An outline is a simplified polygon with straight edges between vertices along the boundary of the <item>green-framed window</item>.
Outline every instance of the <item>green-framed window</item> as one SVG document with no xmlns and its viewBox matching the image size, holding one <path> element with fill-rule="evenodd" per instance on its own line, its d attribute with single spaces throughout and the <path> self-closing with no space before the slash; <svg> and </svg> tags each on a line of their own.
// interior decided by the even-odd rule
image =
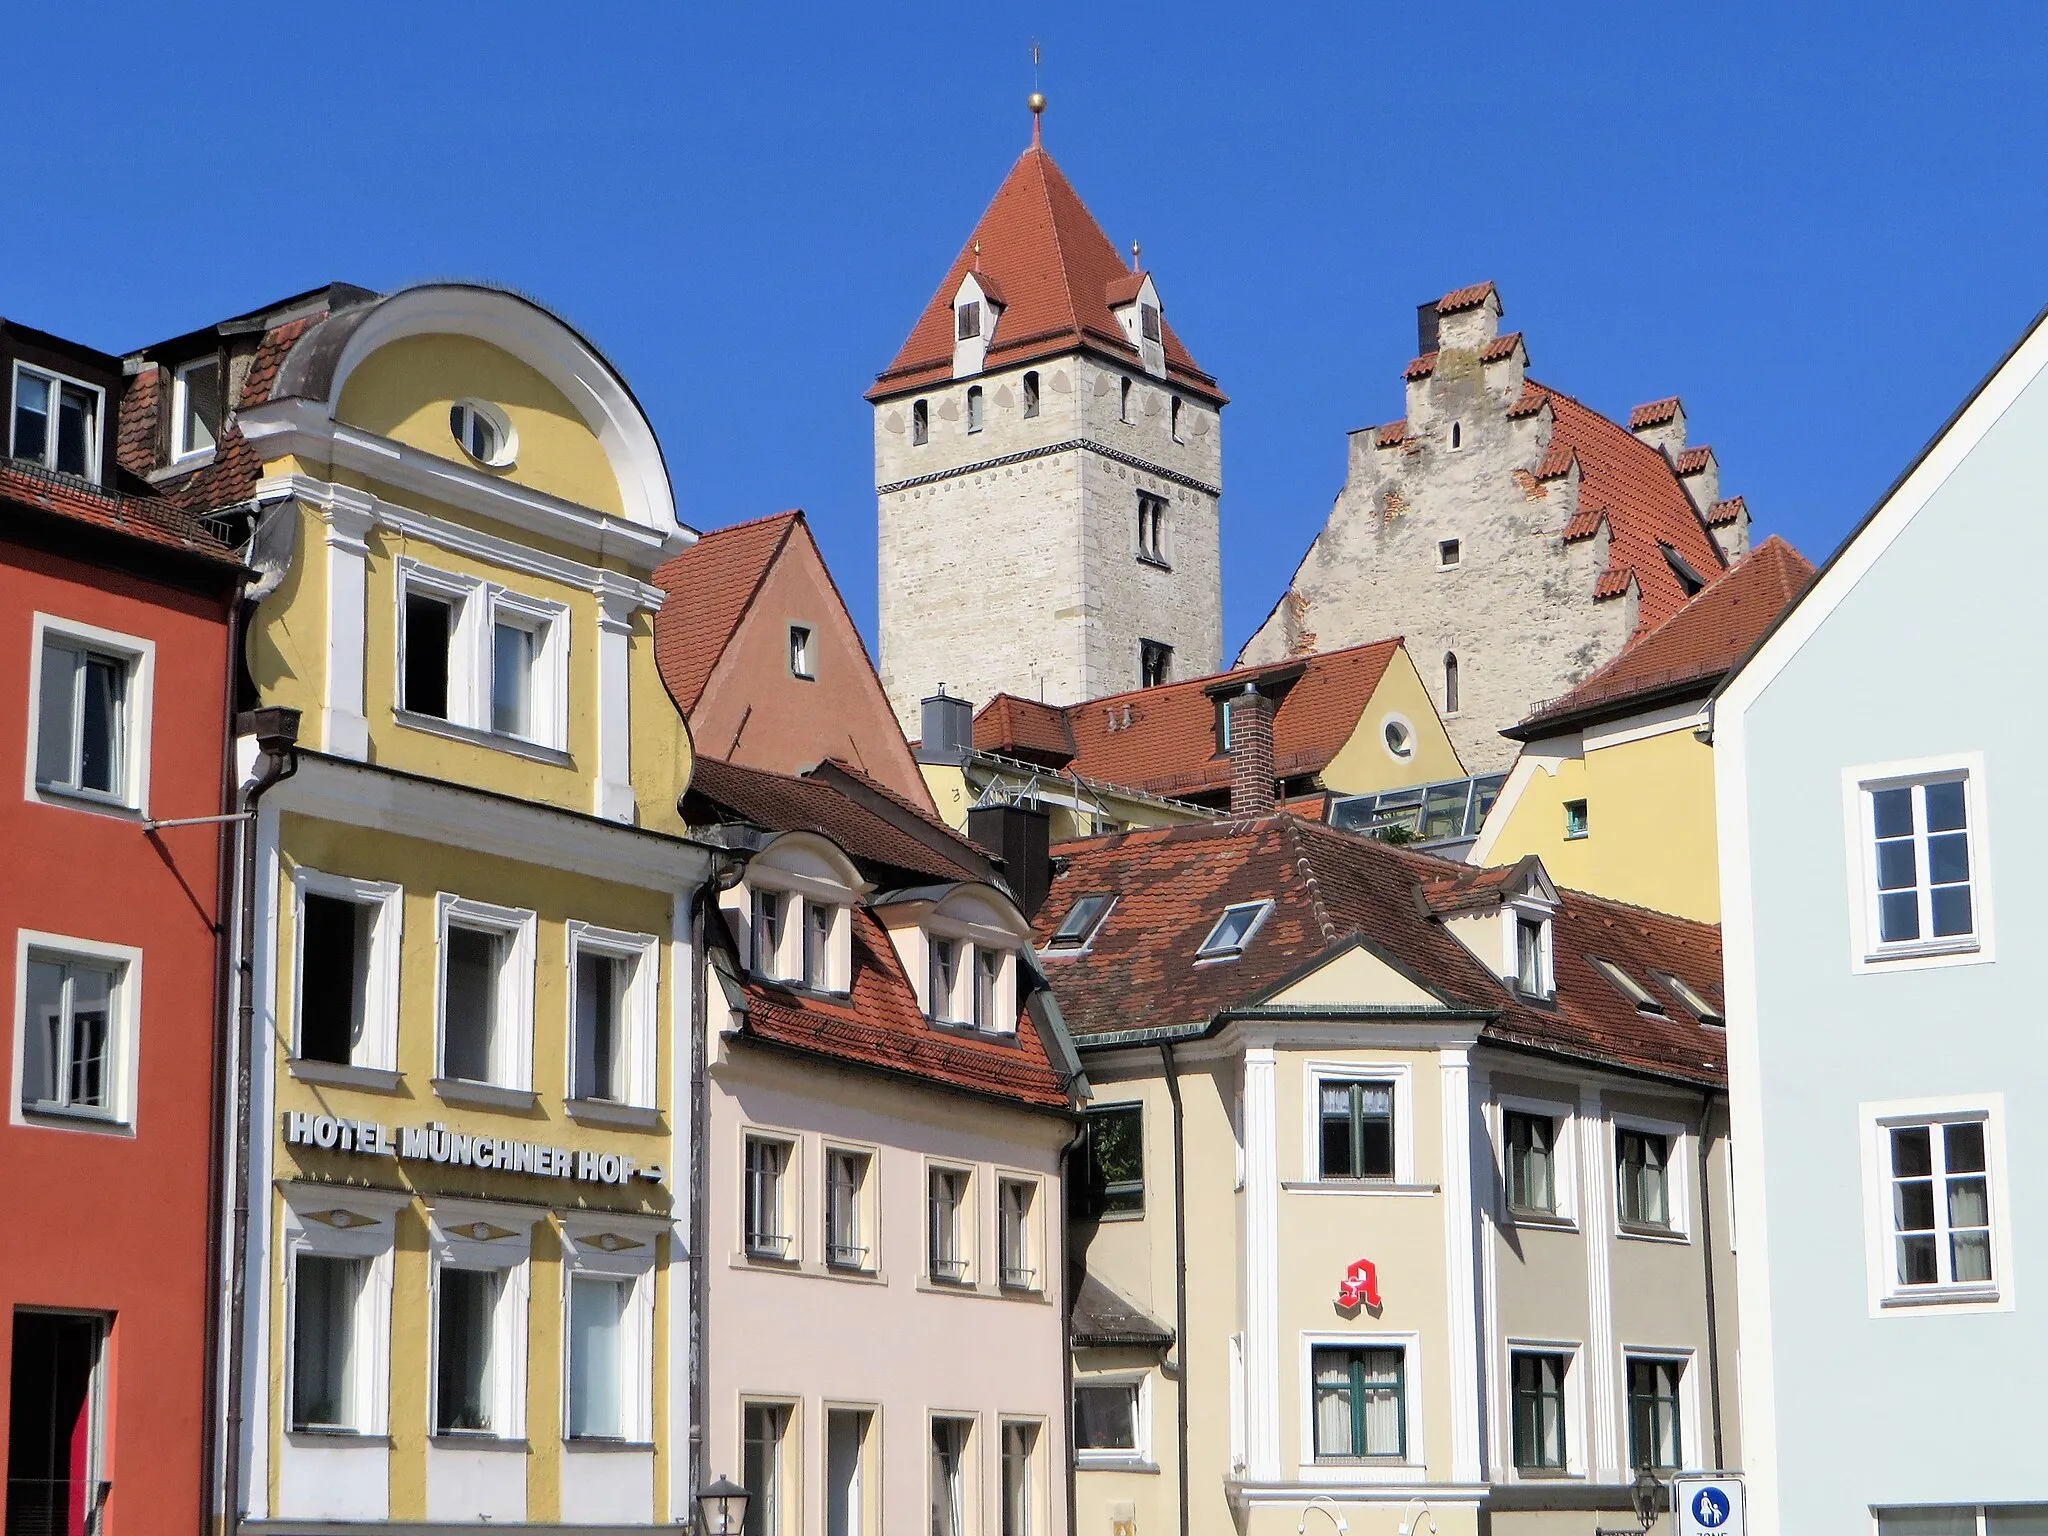
<svg viewBox="0 0 2048 1536">
<path fill-rule="evenodd" d="M 1564 1470 L 1567 1465 L 1567 1443 L 1565 1382 L 1569 1358 L 1561 1353 L 1517 1352 L 1512 1356 L 1513 1438 L 1514 1465 L 1520 1470 Z"/>
<path fill-rule="evenodd" d="M 1629 1421 L 1630 1465 L 1636 1469 L 1675 1470 L 1683 1466 L 1680 1391 L 1684 1366 L 1678 1360 L 1630 1358 L 1627 1363 L 1627 1392 Z"/>
<path fill-rule="evenodd" d="M 1316 1457 L 1380 1457 L 1404 1460 L 1406 1453 L 1405 1351 L 1397 1347 L 1319 1347 L 1312 1351 L 1314 1448 Z"/>
<path fill-rule="evenodd" d="M 1346 1081 L 1323 1079 L 1318 1086 L 1321 1157 L 1320 1176 L 1325 1179 L 1394 1179 L 1395 1172 L 1394 1084 L 1384 1081 Z"/>
<path fill-rule="evenodd" d="M 1507 1110 L 1502 1117 L 1508 1203 L 1513 1210 L 1550 1214 L 1557 1213 L 1557 1121 L 1549 1115 Z"/>
</svg>

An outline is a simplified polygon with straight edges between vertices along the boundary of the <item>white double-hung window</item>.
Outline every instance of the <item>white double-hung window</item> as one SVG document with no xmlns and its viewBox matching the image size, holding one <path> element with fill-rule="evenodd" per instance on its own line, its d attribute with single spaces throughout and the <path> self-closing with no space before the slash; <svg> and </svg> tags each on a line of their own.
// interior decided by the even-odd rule
<svg viewBox="0 0 2048 1536">
<path fill-rule="evenodd" d="M 398 969 L 402 919 L 401 888 L 396 884 L 358 880 L 299 867 L 293 872 L 295 927 L 294 1071 L 302 1076 L 333 1076 L 336 1067 L 357 1074 L 394 1074 L 386 1086 L 395 1086 L 398 1015 Z"/>
<path fill-rule="evenodd" d="M 9 456 L 96 482 L 99 478 L 100 444 L 104 413 L 104 393 L 97 387 L 17 362 L 13 378 L 13 404 Z"/>
<path fill-rule="evenodd" d="M 408 559 L 399 565 L 398 685 L 396 709 L 403 722 L 431 730 L 431 721 L 500 746 L 523 744 L 559 751 L 566 749 L 569 616 L 566 605 L 511 590 L 481 578 L 433 570 Z"/>
<path fill-rule="evenodd" d="M 563 1434 L 568 1441 L 647 1443 L 652 1437 L 653 1296 L 655 1243 L 668 1224 L 658 1219 L 602 1213 L 563 1217 L 566 1336 Z"/>
<path fill-rule="evenodd" d="M 658 942 L 652 935 L 621 932 L 571 920 L 566 926 L 571 990 L 569 1099 L 585 1113 L 604 1105 L 649 1108 L 654 1106 L 658 967 Z"/>
<path fill-rule="evenodd" d="M 15 1102 L 17 1123 L 69 1124 L 81 1129 L 126 1127 L 132 1124 L 141 952 L 132 948 L 25 931 L 18 938 L 18 1081 Z"/>
<path fill-rule="evenodd" d="M 525 1433 L 524 1417 L 530 1241 L 539 1210 L 482 1201 L 436 1200 L 431 1207 L 433 1272 L 433 1428 L 436 1435 L 517 1439 Z"/>
<path fill-rule="evenodd" d="M 284 1188 L 287 1212 L 284 1230 L 287 1428 L 296 1434 L 380 1435 L 386 1429 L 392 1258 L 396 1214 L 410 1199 L 399 1192 L 293 1183 Z"/>
<path fill-rule="evenodd" d="M 1933 1304 L 1983 1310 L 2012 1305 L 2009 1224 L 2005 1208 L 2005 1172 L 1999 1095 L 1967 1101 L 1913 1101 L 1863 1106 L 1866 1211 L 1869 1230 L 1872 1313 Z"/>
<path fill-rule="evenodd" d="M 146 803 L 150 691 L 154 647 L 151 641 L 36 613 L 32 621 L 35 668 L 30 719 L 30 797 L 138 811 Z"/>
<path fill-rule="evenodd" d="M 501 907 L 442 893 L 437 903 L 440 968 L 437 1090 L 445 1097 L 459 1097 L 479 1086 L 518 1095 L 530 1094 L 532 1083 L 532 1034 L 536 915 L 532 911 Z"/>
<path fill-rule="evenodd" d="M 1850 827 L 1857 883 L 1855 963 L 1863 970 L 1913 960 L 1971 954 L 1988 959 L 1990 903 L 1985 867 L 1985 813 L 1981 759 L 1969 756 L 1851 771 L 1849 787 Z"/>
</svg>

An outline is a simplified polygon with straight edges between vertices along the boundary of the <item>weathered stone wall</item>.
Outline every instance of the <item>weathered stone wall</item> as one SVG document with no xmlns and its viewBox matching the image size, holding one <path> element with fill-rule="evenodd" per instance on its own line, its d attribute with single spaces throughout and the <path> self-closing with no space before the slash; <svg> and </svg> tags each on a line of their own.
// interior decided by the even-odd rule
<svg viewBox="0 0 2048 1536">
<path fill-rule="evenodd" d="M 1526 355 L 1519 346 L 1493 348 L 1498 310 L 1488 305 L 1444 320 L 1434 370 L 1408 383 L 1406 435 L 1391 443 L 1374 428 L 1350 434 L 1348 481 L 1282 599 L 1237 660 L 1257 664 L 1402 634 L 1469 772 L 1506 769 L 1517 748 L 1499 734 L 1543 699 L 1559 695 L 1617 652 L 1635 626 L 1635 603 L 1630 595 L 1595 603 L 1592 593 L 1608 557 L 1606 535 L 1564 544 L 1563 527 L 1578 509 L 1576 470 L 1544 477 L 1553 422 L 1548 408 L 1516 418 L 1508 413 L 1522 391 Z M 1458 709 L 1445 708 L 1445 656 L 1458 658 Z M 1440 546 L 1458 540 L 1456 564 L 1444 565 Z"/>
<path fill-rule="evenodd" d="M 1153 638 L 1173 646 L 1175 676 L 1214 672 L 1222 661 L 1217 492 L 1220 482 L 1220 422 L 1215 408 L 1182 393 L 1179 442 L 1172 433 L 1174 388 L 1135 369 L 1125 372 L 1084 356 L 1069 356 L 963 379 L 875 407 L 881 677 L 900 721 L 915 734 L 919 700 L 944 682 L 949 692 L 981 702 L 1000 690 L 1063 704 L 1139 685 L 1139 640 Z M 1168 570 L 1138 560 L 1138 490 L 1166 497 Z M 1040 414 L 1024 416 L 1023 376 L 1038 374 Z M 913 407 L 926 401 L 931 439 L 913 443 Z M 969 431 L 968 389 L 983 390 L 982 428 Z M 1124 378 L 1130 378 L 1129 422 L 1120 419 Z"/>
</svg>

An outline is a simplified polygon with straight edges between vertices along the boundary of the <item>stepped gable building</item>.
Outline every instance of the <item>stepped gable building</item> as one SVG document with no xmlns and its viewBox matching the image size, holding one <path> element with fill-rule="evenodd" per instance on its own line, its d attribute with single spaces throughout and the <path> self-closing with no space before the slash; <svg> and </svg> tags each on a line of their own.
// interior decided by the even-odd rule
<svg viewBox="0 0 2048 1536">
<path fill-rule="evenodd" d="M 1404 370 L 1407 409 L 1403 419 L 1350 434 L 1346 485 L 1286 591 L 1239 657 L 1240 663 L 1264 663 L 1392 633 L 1405 634 L 1471 772 L 1505 769 L 1514 749 L 1497 735 L 1543 700 L 1563 694 L 1620 651 L 1629 638 L 1663 621 L 1748 548 L 1748 513 L 1741 498 L 1722 499 L 1713 449 L 1687 446 L 1685 413 L 1675 397 L 1637 407 L 1626 428 L 1528 376 L 1529 353 L 1520 333 L 1501 333 L 1502 301 L 1491 282 L 1456 290 L 1419 309 L 1419 355 Z"/>
<path fill-rule="evenodd" d="M 712 531 L 658 569 L 653 580 L 666 591 L 689 594 L 689 601 L 664 605 L 655 618 L 656 654 L 663 678 L 698 750 L 727 762 L 795 774 L 833 757 L 849 761 L 927 811 L 931 807 L 925 784 L 802 510 L 794 510 Z"/>
<path fill-rule="evenodd" d="M 1620 1526 L 1636 1472 L 1740 1465 L 1718 931 L 1556 886 L 1538 859 L 1482 871 L 1286 815 L 1244 816 L 1057 845 L 1060 873 L 1036 922 L 1042 956 L 1093 1089 L 1071 1241 L 1087 1274 L 1074 1309 L 1076 1528 L 1293 1533 L 1314 1501 L 1344 1530 L 1385 1534 L 1411 1522 L 1419 1490 L 1444 1536 Z"/>
<path fill-rule="evenodd" d="M 906 734 L 917 730 L 918 702 L 944 684 L 954 694 L 983 700 L 1004 692 L 1064 704 L 1221 667 L 1219 518 L 1222 395 L 1167 322 L 1154 274 L 1126 264 L 1034 134 L 1034 141 L 1013 167 L 891 363 L 866 395 L 874 407 L 878 507 L 881 677 Z"/>
</svg>

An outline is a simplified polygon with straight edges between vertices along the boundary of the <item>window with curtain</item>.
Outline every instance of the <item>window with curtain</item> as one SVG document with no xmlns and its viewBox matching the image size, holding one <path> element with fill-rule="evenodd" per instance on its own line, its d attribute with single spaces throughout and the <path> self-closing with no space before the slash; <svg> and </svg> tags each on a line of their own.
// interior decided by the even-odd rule
<svg viewBox="0 0 2048 1536">
<path fill-rule="evenodd" d="M 1890 1167 L 1894 1291 L 1903 1292 L 1945 1286 L 1991 1286 L 1994 1281 L 1985 1122 L 1981 1119 L 1954 1122 L 1891 1126 L 1886 1133 Z"/>
<path fill-rule="evenodd" d="M 968 1174 L 962 1170 L 931 1169 L 928 1182 L 929 1231 L 929 1276 L 935 1280 L 958 1284 L 966 1279 L 968 1268 L 963 1218 L 967 1197 Z"/>
<path fill-rule="evenodd" d="M 1508 1202 L 1511 1209 L 1542 1214 L 1557 1213 L 1556 1167 L 1556 1121 L 1549 1116 L 1508 1110 L 1503 1117 Z"/>
<path fill-rule="evenodd" d="M 365 1260 L 316 1254 L 300 1254 L 295 1262 L 292 1326 L 292 1429 L 354 1429 L 356 1416 L 353 1377 L 356 1363 L 355 1324 L 357 1307 L 368 1266 Z"/>
<path fill-rule="evenodd" d="M 1319 1084 L 1321 1147 L 1320 1176 L 1325 1179 L 1391 1179 L 1395 1177 L 1394 1092 L 1392 1083 L 1371 1081 L 1334 1081 L 1326 1079 Z"/>
<path fill-rule="evenodd" d="M 1033 1462 L 1038 1431 L 1035 1425 L 1011 1422 L 1002 1427 L 1001 1493 L 1002 1499 L 1000 1536 L 1034 1536 L 1033 1516 Z"/>
<path fill-rule="evenodd" d="M 743 1484 L 751 1493 L 743 1525 L 743 1536 L 783 1536 L 785 1525 L 784 1442 L 789 1422 L 789 1408 L 780 1404 L 748 1403 L 743 1409 Z"/>
<path fill-rule="evenodd" d="M 1513 1455 L 1518 1470 L 1563 1470 L 1567 1465 L 1564 1387 L 1568 1357 L 1558 1353 L 1517 1353 L 1512 1358 Z"/>
<path fill-rule="evenodd" d="M 1683 1362 L 1668 1360 L 1630 1359 L 1627 1363 L 1627 1399 L 1629 1426 L 1630 1465 L 1636 1469 L 1677 1470 L 1683 1465 L 1680 1396 Z"/>
<path fill-rule="evenodd" d="M 489 1433 L 495 1428 L 492 1416 L 496 1362 L 493 1357 L 493 1326 L 503 1278 L 497 1271 L 446 1268 L 440 1272 L 438 1323 L 436 1334 L 436 1433 Z"/>
<path fill-rule="evenodd" d="M 1405 1352 L 1399 1348 L 1358 1348 L 1324 1347 L 1313 1350 L 1314 1446 L 1316 1457 L 1406 1457 L 1405 1389 Z"/>
<path fill-rule="evenodd" d="M 1672 1223 L 1669 1196 L 1669 1169 L 1670 1139 L 1662 1134 L 1617 1127 L 1616 1135 L 1619 1217 L 1624 1224 L 1668 1229 Z"/>
<path fill-rule="evenodd" d="M 791 1149 L 787 1142 L 751 1135 L 745 1140 L 745 1242 L 748 1255 L 780 1259 L 788 1256 L 791 1237 L 784 1220 L 784 1177 Z"/>
<path fill-rule="evenodd" d="M 826 1220 L 826 1256 L 828 1265 L 853 1269 L 867 1269 L 869 1250 L 863 1235 L 862 1203 L 870 1164 L 869 1154 L 845 1150 L 834 1150 L 828 1153 Z"/>
<path fill-rule="evenodd" d="M 966 1463 L 970 1420 L 940 1417 L 932 1421 L 930 1490 L 932 1536 L 967 1536 L 967 1508 Z"/>
<path fill-rule="evenodd" d="M 570 1281 L 569 1438 L 623 1439 L 625 1430 L 625 1322 L 632 1282 L 605 1277 L 577 1275 Z"/>
</svg>

